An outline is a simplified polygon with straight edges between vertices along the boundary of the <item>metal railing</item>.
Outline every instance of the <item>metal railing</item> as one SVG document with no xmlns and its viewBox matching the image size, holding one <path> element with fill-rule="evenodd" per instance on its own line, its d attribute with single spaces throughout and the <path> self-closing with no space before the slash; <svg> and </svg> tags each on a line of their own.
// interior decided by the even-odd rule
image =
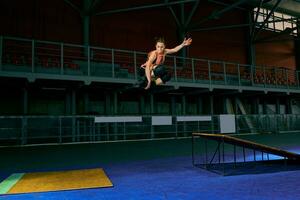
<svg viewBox="0 0 300 200">
<path fill-rule="evenodd" d="M 176 117 L 172 117 L 173 125 L 151 125 L 151 116 L 142 116 L 142 122 L 117 122 L 95 123 L 95 116 L 0 116 L 0 146 L 38 144 L 51 143 L 60 144 L 67 143 L 90 142 L 128 141 L 129 140 L 155 139 L 164 138 L 179 138 L 191 136 L 192 132 L 219 132 L 219 116 L 212 116 L 212 121 L 180 122 L 176 122 Z"/>
<path fill-rule="evenodd" d="M 176 116 L 172 116 L 172 125 L 151 125 L 151 116 L 142 116 L 142 122 L 117 122 L 95 123 L 95 116 L 0 116 L 0 146 L 42 144 L 49 143 L 60 144 L 69 143 L 92 142 L 126 141 L 133 140 L 172 138 L 181 138 L 190 137 L 193 132 L 220 133 L 219 120 L 219 115 L 212 115 L 212 121 L 204 121 L 182 122 L 176 121 Z M 266 133 L 300 132 L 300 115 L 289 114 L 285 115 L 236 115 L 236 133 L 240 134 L 257 133 L 255 134 Z"/>
<path fill-rule="evenodd" d="M 39 73 L 60 75 L 64 75 L 112 78 L 117 82 L 126 79 L 135 81 L 138 77 L 138 70 L 140 65 L 145 62 L 147 58 L 147 54 L 143 52 L 87 46 L 44 41 L 15 38 L 0 36 L 0 71 L 6 72 Z M 184 83 L 199 83 L 212 85 L 243 86 L 250 86 L 267 88 L 294 89 L 299 89 L 299 71 L 291 70 L 286 68 L 259 66 L 253 66 L 236 63 L 203 59 L 174 56 L 166 56 L 165 64 L 173 76 L 171 82 Z"/>
<path fill-rule="evenodd" d="M 291 132 L 300 132 L 300 115 L 294 114 L 267 114 L 265 115 L 236 115 L 236 127 L 237 133 L 270 133 Z"/>
</svg>

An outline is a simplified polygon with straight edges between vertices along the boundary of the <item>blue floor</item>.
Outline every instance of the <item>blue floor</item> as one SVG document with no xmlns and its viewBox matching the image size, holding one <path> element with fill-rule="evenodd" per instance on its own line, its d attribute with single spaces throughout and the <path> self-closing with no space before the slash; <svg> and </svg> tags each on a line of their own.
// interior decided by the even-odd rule
<svg viewBox="0 0 300 200">
<path fill-rule="evenodd" d="M 265 166 L 263 173 L 253 174 L 247 174 L 231 176 L 223 176 L 192 166 L 190 156 L 178 157 L 140 161 L 133 161 L 115 164 L 105 164 L 101 166 L 90 166 L 93 167 L 103 167 L 105 171 L 115 186 L 111 188 L 90 189 L 67 191 L 26 194 L 0 196 L 0 199 L 15 200 L 32 200 L 36 199 L 59 200 L 74 200 L 78 199 L 100 200 L 105 199 L 109 200 L 118 199 L 126 200 L 133 199 L 141 200 L 172 199 L 179 199 L 216 200 L 220 199 L 225 200 L 280 200 L 291 200 L 300 199 L 300 188 L 299 184 L 300 176 L 300 170 L 284 171 L 268 171 L 270 166 Z M 296 152 L 300 152 L 300 147 L 294 147 L 294 149 L 287 149 Z"/>
</svg>

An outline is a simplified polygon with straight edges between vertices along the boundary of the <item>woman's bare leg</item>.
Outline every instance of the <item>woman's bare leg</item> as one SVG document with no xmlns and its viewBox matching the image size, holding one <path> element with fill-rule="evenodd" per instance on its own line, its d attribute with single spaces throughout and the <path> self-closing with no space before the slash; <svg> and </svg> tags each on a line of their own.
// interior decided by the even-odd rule
<svg viewBox="0 0 300 200">
<path fill-rule="evenodd" d="M 147 86 L 145 88 L 146 90 L 150 88 L 151 84 L 151 72 L 150 67 L 148 64 L 145 69 L 145 75 L 147 79 L 148 83 L 147 81 Z"/>
</svg>

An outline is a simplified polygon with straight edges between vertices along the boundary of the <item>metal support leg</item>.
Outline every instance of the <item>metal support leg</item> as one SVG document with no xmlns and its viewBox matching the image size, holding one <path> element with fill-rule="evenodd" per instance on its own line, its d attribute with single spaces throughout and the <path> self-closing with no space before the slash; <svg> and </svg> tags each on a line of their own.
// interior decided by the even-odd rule
<svg viewBox="0 0 300 200">
<path fill-rule="evenodd" d="M 244 164 L 246 162 L 245 151 L 245 147 L 243 145 L 243 152 Z"/>
<path fill-rule="evenodd" d="M 221 158 L 219 157 L 221 157 L 220 148 L 220 142 L 218 142 L 218 160 L 220 165 Z"/>
<path fill-rule="evenodd" d="M 192 135 L 192 163 L 194 167 L 195 165 L 194 152 L 194 135 Z"/>
<path fill-rule="evenodd" d="M 219 148 L 220 142 L 218 142 L 218 145 L 210 161 L 209 165 L 211 165 L 215 157 L 217 152 L 218 152 Z"/>
<path fill-rule="evenodd" d="M 207 169 L 208 158 L 207 145 L 207 141 L 205 138 L 205 168 Z"/>
<path fill-rule="evenodd" d="M 222 141 L 223 147 L 223 151 L 222 149 L 223 153 L 223 175 L 225 175 L 225 149 L 224 144 L 225 146 L 224 142 L 224 138 Z"/>
<path fill-rule="evenodd" d="M 236 166 L 236 145 L 234 145 L 234 169 Z"/>
</svg>

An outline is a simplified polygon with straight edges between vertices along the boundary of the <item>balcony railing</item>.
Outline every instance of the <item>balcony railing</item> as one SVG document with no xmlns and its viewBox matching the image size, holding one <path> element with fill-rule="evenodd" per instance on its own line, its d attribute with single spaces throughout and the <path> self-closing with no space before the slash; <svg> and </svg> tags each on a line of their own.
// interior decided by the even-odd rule
<svg viewBox="0 0 300 200">
<path fill-rule="evenodd" d="M 24 145 L 52 143 L 58 144 L 69 143 L 92 142 L 102 142 L 119 141 L 140 140 L 170 138 L 183 138 L 190 137 L 193 132 L 216 133 L 220 133 L 220 120 L 219 115 L 211 115 L 211 121 L 179 121 L 177 116 L 166 116 L 171 118 L 171 123 L 167 125 L 153 125 L 152 116 L 135 116 L 141 117 L 141 121 L 137 122 L 119 122 L 113 121 L 100 123 L 96 122 L 95 116 L 0 116 L 0 146 L 19 145 Z M 292 114 L 285 115 L 283 114 L 270 114 L 266 115 L 235 115 L 236 129 L 236 134 L 248 134 L 273 133 L 277 134 L 283 132 L 287 132 L 300 133 L 300 115 Z M 113 116 L 126 118 L 127 116 Z"/>
<path fill-rule="evenodd" d="M 95 116 L 0 116 L 0 146 L 37 144 L 54 143 L 59 144 L 68 143 L 91 142 L 102 142 L 119 141 L 140 140 L 170 138 L 181 138 L 191 136 L 191 132 L 219 132 L 219 116 L 212 116 L 212 121 L 177 121 L 175 116 L 170 116 L 173 123 L 166 125 L 152 125 L 152 116 L 137 116 L 143 119 L 139 122 L 114 122 L 114 121 L 99 123 L 95 122 Z M 127 116 L 116 116 L 125 118 Z"/>
<path fill-rule="evenodd" d="M 104 48 L 44 41 L 24 39 L 0 36 L 0 72 L 16 72 L 40 74 L 69 75 L 73 76 L 97 78 L 111 78 L 116 81 L 129 80 L 135 81 L 138 77 L 139 66 L 147 60 L 147 53 L 143 52 Z M 174 56 L 166 56 L 165 64 L 173 76 L 171 81 L 179 84 L 186 83 L 228 86 L 269 88 L 290 89 L 299 89 L 299 71 L 289 69 L 281 67 L 253 66 L 236 63 L 203 59 Z"/>
</svg>

